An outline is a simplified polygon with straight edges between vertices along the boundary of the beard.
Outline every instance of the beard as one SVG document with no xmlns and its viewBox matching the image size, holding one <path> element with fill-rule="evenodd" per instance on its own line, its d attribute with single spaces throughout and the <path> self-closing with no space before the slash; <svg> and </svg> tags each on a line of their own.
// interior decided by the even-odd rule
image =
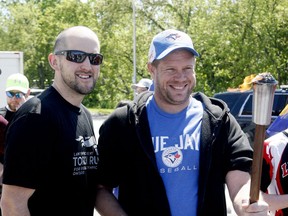
<svg viewBox="0 0 288 216">
<path fill-rule="evenodd" d="M 87 73 L 87 77 L 89 74 L 90 78 L 86 78 L 90 80 L 88 83 L 87 79 L 85 82 L 85 78 L 82 78 L 78 75 L 76 74 L 82 74 L 77 71 L 73 73 L 70 71 L 65 71 L 62 66 L 61 69 L 61 76 L 64 84 L 70 88 L 72 90 L 77 93 L 82 95 L 86 95 L 92 92 L 94 89 L 96 85 L 96 78 L 94 77 L 94 73 L 92 72 Z"/>
</svg>

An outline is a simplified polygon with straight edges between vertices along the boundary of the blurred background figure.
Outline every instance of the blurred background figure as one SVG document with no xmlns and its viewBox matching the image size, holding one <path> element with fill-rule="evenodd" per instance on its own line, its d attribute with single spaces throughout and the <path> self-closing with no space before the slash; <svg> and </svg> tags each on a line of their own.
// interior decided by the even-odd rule
<svg viewBox="0 0 288 216">
<path fill-rule="evenodd" d="M 4 148 L 6 129 L 6 127 L 8 124 L 12 119 L 17 110 L 21 107 L 22 104 L 24 104 L 30 94 L 29 83 L 27 77 L 20 73 L 16 73 L 11 75 L 7 78 L 5 91 L 6 93 L 6 99 L 7 105 L 4 107 L 0 108 L 0 197 L 1 199 L 2 191 L 2 186 L 3 168 Z M 0 211 L 0 216 L 2 215 L 1 210 Z"/>
<path fill-rule="evenodd" d="M 1 199 L 2 189 L 2 182 L 3 166 L 3 162 L 4 150 L 5 134 L 6 127 L 8 123 L 8 122 L 4 117 L 0 115 L 0 197 Z M 1 209 L 0 211 L 0 215 L 2 215 L 1 213 Z"/>
<path fill-rule="evenodd" d="M 287 104 L 276 119 L 275 119 L 267 129 L 266 132 L 267 137 L 270 137 L 288 128 L 288 104 Z"/>
<path fill-rule="evenodd" d="M 6 95 L 7 105 L 4 107 L 0 108 L 0 115 L 2 115 L 9 123 L 15 113 L 28 98 L 30 94 L 29 82 L 26 76 L 20 73 L 16 73 L 11 75 L 7 78 L 6 85 Z"/>
<path fill-rule="evenodd" d="M 137 84 L 132 84 L 131 86 L 134 90 L 136 95 L 141 93 L 142 92 L 149 90 L 150 87 L 152 83 L 152 80 L 147 78 L 145 78 L 141 79 Z"/>
<path fill-rule="evenodd" d="M 287 179 L 288 175 L 288 170 L 287 166 L 288 162 L 288 127 L 284 130 L 276 133 L 269 137 L 264 141 L 263 156 L 262 174 L 261 181 L 261 190 L 266 193 L 262 194 L 265 201 L 269 204 L 270 214 L 272 216 L 288 216 L 288 183 Z"/>
<path fill-rule="evenodd" d="M 2 182 L 2 167 L 4 151 L 5 132 L 7 124 L 8 124 L 8 122 L 4 117 L 0 115 L 0 186 Z"/>
</svg>

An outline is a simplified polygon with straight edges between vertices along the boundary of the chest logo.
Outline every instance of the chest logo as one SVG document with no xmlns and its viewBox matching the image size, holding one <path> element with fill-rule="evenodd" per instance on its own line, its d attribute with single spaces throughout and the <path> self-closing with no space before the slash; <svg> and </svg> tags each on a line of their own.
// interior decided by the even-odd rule
<svg viewBox="0 0 288 216">
<path fill-rule="evenodd" d="M 81 146 L 84 147 L 90 147 L 94 145 L 96 145 L 96 140 L 94 136 L 88 137 L 79 136 L 76 140 L 80 142 L 81 142 Z"/>
<path fill-rule="evenodd" d="M 162 156 L 162 160 L 164 164 L 168 167 L 176 167 L 180 165 L 183 159 L 183 155 L 181 150 L 176 147 L 169 147 L 163 151 Z"/>
</svg>

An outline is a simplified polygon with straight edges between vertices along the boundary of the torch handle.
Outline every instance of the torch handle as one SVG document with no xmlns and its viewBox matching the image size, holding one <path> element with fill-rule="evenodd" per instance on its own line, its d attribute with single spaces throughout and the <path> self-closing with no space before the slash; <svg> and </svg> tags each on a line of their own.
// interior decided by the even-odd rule
<svg viewBox="0 0 288 216">
<path fill-rule="evenodd" d="M 255 132 L 254 145 L 254 149 L 252 167 L 251 179 L 250 196 L 250 203 L 253 203 L 259 200 L 260 186 L 262 172 L 263 152 L 263 144 L 265 139 L 265 135 L 266 127 L 262 125 L 258 125 L 256 124 Z"/>
</svg>

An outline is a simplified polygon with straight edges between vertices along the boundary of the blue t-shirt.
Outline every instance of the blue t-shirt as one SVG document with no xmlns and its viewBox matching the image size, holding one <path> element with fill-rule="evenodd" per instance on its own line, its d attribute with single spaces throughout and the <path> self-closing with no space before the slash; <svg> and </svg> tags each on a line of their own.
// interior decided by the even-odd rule
<svg viewBox="0 0 288 216">
<path fill-rule="evenodd" d="M 191 97 L 189 105 L 185 109 L 180 112 L 175 114 L 167 113 L 159 108 L 156 103 L 152 95 L 146 103 L 149 123 L 157 162 L 158 170 L 164 182 L 172 216 L 190 216 L 197 215 L 198 186 L 199 166 L 199 151 L 201 126 L 203 113 L 203 107 L 201 102 Z"/>
</svg>

